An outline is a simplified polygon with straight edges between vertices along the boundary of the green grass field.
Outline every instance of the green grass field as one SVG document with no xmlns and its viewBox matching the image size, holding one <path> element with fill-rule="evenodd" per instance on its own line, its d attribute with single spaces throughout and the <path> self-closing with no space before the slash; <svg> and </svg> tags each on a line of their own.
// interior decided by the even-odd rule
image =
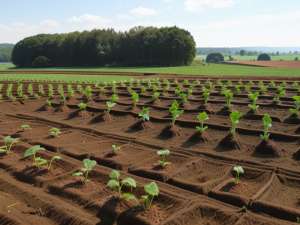
<svg viewBox="0 0 300 225">
<path fill-rule="evenodd" d="M 234 76 L 279 76 L 300 77 L 300 68 L 273 68 L 232 65 L 217 64 L 203 65 L 195 63 L 191 66 L 169 67 L 82 67 L 78 68 L 74 67 L 66 68 L 58 67 L 41 69 L 44 70 L 54 70 L 67 71 L 71 70 L 84 71 L 97 71 L 99 72 L 103 71 L 116 72 L 121 72 L 158 73 L 163 73 L 183 75 L 196 75 L 219 76 L 227 76 L 225 75 Z M 10 64 L 3 64 L 1 66 L 2 70 L 5 70 L 13 66 Z M 33 76 L 31 75 L 23 75 L 29 79 Z M 124 77 L 120 77 L 120 79 L 124 79 Z M 55 77 L 52 74 L 51 77 Z M 70 76 L 69 74 L 65 76 Z M 88 77 L 93 77 L 92 75 Z"/>
<path fill-rule="evenodd" d="M 71 75 L 57 74 L 53 75 L 41 74 L 0 74 L 0 81 L 21 81 L 25 80 L 40 81 L 47 81 L 60 82 L 58 81 L 67 82 L 87 82 L 85 81 L 92 82 L 105 82 L 118 81 L 129 80 L 132 78 L 128 76 L 104 76 L 84 75 Z"/>
</svg>

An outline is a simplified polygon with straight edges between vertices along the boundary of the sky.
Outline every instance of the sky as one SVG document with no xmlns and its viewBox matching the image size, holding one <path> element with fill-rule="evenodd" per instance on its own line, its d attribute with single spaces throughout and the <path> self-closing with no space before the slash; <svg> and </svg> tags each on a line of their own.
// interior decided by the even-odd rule
<svg viewBox="0 0 300 225">
<path fill-rule="evenodd" d="M 176 26 L 190 31 L 194 38 L 198 47 L 229 47 L 252 46 L 274 46 L 291 47 L 300 46 L 300 0 L 8 0 L 0 0 L 1 11 L 0 16 L 0 43 L 15 43 L 25 37 L 41 33 L 58 33 L 106 28 L 113 28 L 119 31 L 124 31 L 136 26 Z"/>
</svg>

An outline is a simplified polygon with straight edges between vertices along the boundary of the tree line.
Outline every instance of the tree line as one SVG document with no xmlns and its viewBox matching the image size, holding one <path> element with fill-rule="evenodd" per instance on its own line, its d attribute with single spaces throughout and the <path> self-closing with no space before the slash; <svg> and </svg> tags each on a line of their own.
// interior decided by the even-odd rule
<svg viewBox="0 0 300 225">
<path fill-rule="evenodd" d="M 12 44 L 0 44 L 0 62 L 9 62 L 11 59 L 11 55 L 13 48 L 14 45 Z"/>
<path fill-rule="evenodd" d="M 112 29 L 97 29 L 90 31 L 66 33 L 64 34 L 41 34 L 25 38 L 16 44 L 12 53 L 12 61 L 15 65 L 20 67 L 43 66 L 142 66 L 172 66 L 187 65 L 191 63 L 195 57 L 196 51 L 195 42 L 192 36 L 188 31 L 175 27 L 165 27 L 161 28 L 149 27 L 135 27 L 125 32 L 117 32 Z"/>
</svg>

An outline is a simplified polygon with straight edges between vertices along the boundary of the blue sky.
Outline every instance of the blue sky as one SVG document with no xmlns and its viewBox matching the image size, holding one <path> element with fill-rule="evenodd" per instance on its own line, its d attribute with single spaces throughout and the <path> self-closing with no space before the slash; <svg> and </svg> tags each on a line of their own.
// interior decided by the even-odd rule
<svg viewBox="0 0 300 225">
<path fill-rule="evenodd" d="M 176 25 L 190 31 L 194 37 L 198 46 L 210 47 L 231 46 L 300 46 L 300 0 L 294 0 L 172 0 L 50 0 L 10 0 L 1 2 L 0 27 L 0 42 L 10 42 L 14 43 L 25 37 L 39 33 L 51 33 L 68 32 L 78 30 L 89 30 L 95 28 L 114 28 L 122 31 L 138 25 L 169 26 Z"/>
</svg>

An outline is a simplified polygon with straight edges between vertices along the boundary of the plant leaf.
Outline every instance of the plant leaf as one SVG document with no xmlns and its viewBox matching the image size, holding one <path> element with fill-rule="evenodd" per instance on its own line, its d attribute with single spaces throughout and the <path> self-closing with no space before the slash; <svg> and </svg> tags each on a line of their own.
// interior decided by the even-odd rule
<svg viewBox="0 0 300 225">
<path fill-rule="evenodd" d="M 136 181 L 132 178 L 128 177 L 126 178 L 121 181 L 122 185 L 133 188 L 136 188 Z"/>
<path fill-rule="evenodd" d="M 145 192 L 148 194 L 152 196 L 158 196 L 159 194 L 159 189 L 156 183 L 155 182 L 151 182 L 151 183 L 145 185 L 144 188 Z"/>
</svg>

